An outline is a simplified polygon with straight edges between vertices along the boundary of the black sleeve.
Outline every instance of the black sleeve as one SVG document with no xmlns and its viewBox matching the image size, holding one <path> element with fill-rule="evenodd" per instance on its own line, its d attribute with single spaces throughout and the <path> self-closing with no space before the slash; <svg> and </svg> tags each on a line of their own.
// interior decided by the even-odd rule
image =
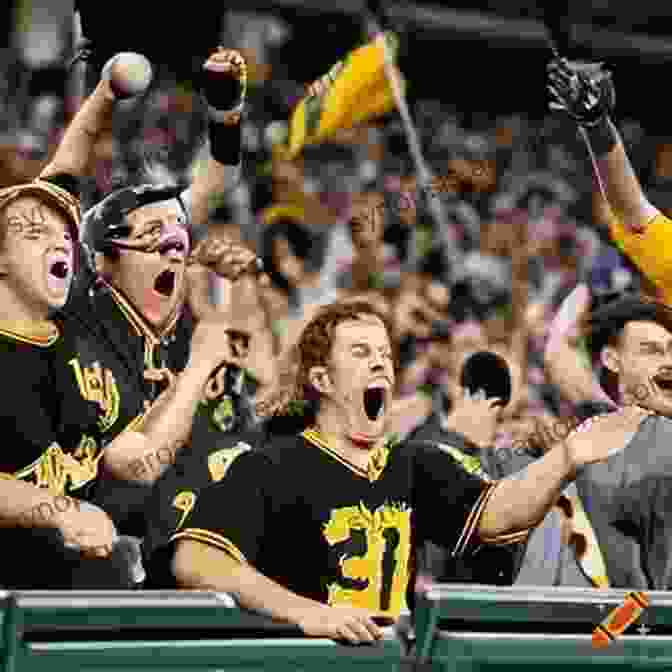
<svg viewBox="0 0 672 672">
<path fill-rule="evenodd" d="M 30 467 L 46 450 L 51 444 L 58 442 L 57 427 L 57 397 L 49 395 L 53 381 L 40 356 L 22 356 L 16 353 L 3 353 L 3 372 L 9 388 L 5 393 L 0 414 L 0 429 L 3 439 L 0 455 L 0 474 L 13 474 L 17 472 L 26 472 L 24 478 L 29 479 Z"/>
<path fill-rule="evenodd" d="M 483 511 L 493 488 L 493 483 L 478 475 L 469 473 L 459 461 L 461 453 L 446 444 L 419 442 L 406 447 L 413 452 L 413 501 L 416 531 L 420 543 L 431 541 L 450 550 L 455 555 L 459 555 L 466 549 L 478 526 Z"/>
<path fill-rule="evenodd" d="M 241 446 L 238 452 L 231 452 L 224 476 L 219 481 L 208 486 L 197 496 L 186 496 L 184 502 L 178 502 L 178 508 L 183 507 L 184 515 L 179 522 L 177 531 L 170 540 L 188 539 L 210 545 L 226 552 L 239 561 L 256 564 L 266 528 L 269 524 L 268 515 L 272 498 L 273 476 L 271 463 L 261 454 Z"/>
<path fill-rule="evenodd" d="M 439 560 L 433 571 L 440 582 L 449 582 L 512 585 L 520 569 L 529 530 L 483 539 L 479 538 L 477 531 L 481 516 L 497 484 L 479 469 L 474 469 L 468 457 L 449 444 L 423 442 L 415 448 L 414 491 L 414 509 L 418 544 L 426 553 L 434 544 L 446 550 L 437 549 Z"/>
<path fill-rule="evenodd" d="M 29 393 L 20 393 L 15 385 L 11 395 L 17 402 L 6 408 L 7 413 L 12 413 L 13 417 L 3 415 L 0 419 L 0 425 L 4 438 L 2 450 L 0 450 L 0 475 L 10 475 L 20 472 L 27 472 L 20 478 L 29 480 L 27 468 L 41 456 L 52 443 L 57 443 L 57 436 L 52 426 L 52 420 L 44 410 Z"/>
<path fill-rule="evenodd" d="M 66 173 L 60 173 L 44 178 L 40 178 L 41 180 L 52 183 L 68 192 L 77 199 L 80 199 L 81 192 L 78 178 Z"/>
<path fill-rule="evenodd" d="M 148 530 L 144 545 L 145 552 L 148 558 L 159 548 L 165 546 L 176 531 L 184 515 L 183 505 L 178 503 L 189 496 L 184 493 L 192 493 L 196 496 L 211 483 L 215 483 L 223 478 L 235 455 L 239 453 L 241 444 L 254 447 L 259 437 L 251 433 L 220 433 L 211 443 L 195 442 L 192 433 L 192 441 L 178 452 L 174 464 L 164 472 L 154 485 L 146 513 Z"/>
</svg>

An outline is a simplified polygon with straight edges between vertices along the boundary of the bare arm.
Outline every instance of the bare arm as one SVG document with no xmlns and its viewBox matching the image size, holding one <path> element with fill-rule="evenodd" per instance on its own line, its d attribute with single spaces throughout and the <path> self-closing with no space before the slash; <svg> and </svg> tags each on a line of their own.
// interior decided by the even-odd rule
<svg viewBox="0 0 672 672">
<path fill-rule="evenodd" d="M 227 165 L 219 162 L 212 157 L 209 147 L 204 150 L 208 155 L 201 161 L 197 162 L 194 168 L 192 182 L 189 188 L 182 193 L 182 197 L 190 213 L 191 224 L 195 229 L 208 224 L 210 214 L 221 202 L 222 196 L 237 186 L 241 176 L 241 164 L 233 165 Z"/>
<path fill-rule="evenodd" d="M 576 476 L 577 469 L 586 465 L 607 460 L 609 456 L 624 449 L 639 430 L 640 424 L 651 413 L 635 406 L 629 406 L 612 413 L 595 418 L 587 425 L 572 433 L 566 440 L 555 443 L 545 455 L 514 475 L 497 483 L 481 517 L 478 530 L 480 536 L 484 541 L 502 534 L 524 530 L 537 525 L 556 502 L 562 491 Z"/>
<path fill-rule="evenodd" d="M 654 216 L 642 233 L 632 231 L 625 220 L 619 219 L 606 201 L 602 193 L 597 191 L 594 197 L 594 211 L 595 219 L 606 227 L 615 243 L 630 259 L 638 268 L 650 285 L 645 291 L 653 296 L 660 296 L 665 303 L 672 303 L 672 221 L 662 214 Z"/>
<path fill-rule="evenodd" d="M 83 104 L 68 127 L 61 142 L 49 164 L 42 170 L 40 177 L 45 178 L 62 173 L 69 174 L 79 178 L 87 175 L 94 148 L 98 141 L 107 133 L 111 131 L 111 124 L 116 98 L 107 79 L 103 79 Z"/>
<path fill-rule="evenodd" d="M 609 117 L 615 105 L 615 92 L 611 72 L 602 67 L 601 63 L 571 62 L 564 58 L 556 58 L 547 64 L 548 81 L 547 88 L 549 93 L 550 109 L 566 114 L 576 122 L 588 147 L 601 190 L 614 213 L 630 231 L 642 231 L 659 212 L 645 196 L 628 157 L 621 136 Z"/>
<path fill-rule="evenodd" d="M 348 641 L 352 643 L 371 643 L 382 638 L 383 633 L 371 618 L 373 614 L 364 609 L 342 606 L 335 608 L 295 594 L 260 573 L 247 563 L 240 563 L 223 551 L 193 540 L 179 540 L 177 546 L 172 568 L 178 584 L 181 588 L 222 591 L 232 595 L 241 607 L 269 616 L 276 620 L 296 625 L 307 635 Z"/>
<path fill-rule="evenodd" d="M 78 549 L 86 558 L 107 557 L 112 551 L 113 545 L 117 539 L 117 534 L 113 523 L 107 514 L 101 509 L 88 503 L 82 506 L 80 500 L 62 495 L 55 496 L 45 488 L 40 488 L 25 482 L 12 479 L 0 478 L 0 528 L 54 529 L 60 531 L 64 545 Z"/>
<path fill-rule="evenodd" d="M 614 403 L 600 386 L 590 366 L 586 366 L 578 349 L 577 330 L 582 317 L 586 315 L 590 306 L 590 293 L 586 285 L 580 284 L 566 297 L 553 320 L 548 341 L 544 353 L 544 364 L 550 381 L 559 388 L 565 398 L 575 404 L 587 401 L 597 401 L 612 404 Z"/>
<path fill-rule="evenodd" d="M 620 135 L 613 123 L 609 121 L 612 130 L 618 138 L 616 145 L 605 155 L 597 157 L 594 166 L 602 184 L 607 202 L 614 213 L 627 227 L 636 230 L 643 230 L 654 217 L 659 213 L 658 209 L 649 202 L 644 193 L 628 157 Z"/>
<path fill-rule="evenodd" d="M 204 148 L 205 158 L 196 162 L 190 187 L 182 194 L 190 212 L 192 226 L 197 228 L 207 225 L 210 213 L 220 204 L 223 195 L 238 185 L 241 175 L 241 115 L 245 102 L 247 74 L 245 62 L 237 51 L 220 48 L 207 59 L 203 66 L 205 73 L 205 97 L 209 113 L 208 147 Z M 229 89 L 230 80 L 238 81 L 237 98 L 222 99 L 222 89 Z"/>
<path fill-rule="evenodd" d="M 174 462 L 176 453 L 187 441 L 190 436 L 194 415 L 203 396 L 205 386 L 211 373 L 227 358 L 232 358 L 226 333 L 227 324 L 222 321 L 207 320 L 199 322 L 192 338 L 191 356 L 186 368 L 154 403 L 139 425 L 120 434 L 105 450 L 105 465 L 113 476 L 125 480 L 152 483 Z"/>
<path fill-rule="evenodd" d="M 254 611 L 263 613 L 277 620 L 297 624 L 302 610 L 313 608 L 325 608 L 322 604 L 295 594 L 268 578 L 246 563 L 241 563 L 222 550 L 192 540 L 179 540 L 177 544 L 173 565 L 173 572 L 179 586 L 186 589 L 210 589 L 231 594 L 241 607 Z"/>
<path fill-rule="evenodd" d="M 573 469 L 572 465 L 562 447 L 555 447 L 544 456 L 510 478 L 498 482 L 481 518 L 478 533 L 485 540 L 509 532 L 524 530 L 537 525 L 556 502 L 567 482 Z"/>
<path fill-rule="evenodd" d="M 15 527 L 56 527 L 55 507 L 64 508 L 66 499 L 72 501 L 68 498 L 62 497 L 63 502 L 55 502 L 55 497 L 47 490 L 19 480 L 0 478 L 0 527 L 8 528 Z"/>
</svg>

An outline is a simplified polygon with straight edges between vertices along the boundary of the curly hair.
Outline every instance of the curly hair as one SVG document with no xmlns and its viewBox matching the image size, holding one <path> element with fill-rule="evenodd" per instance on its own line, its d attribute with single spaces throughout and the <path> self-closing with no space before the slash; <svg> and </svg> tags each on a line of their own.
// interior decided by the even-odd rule
<svg viewBox="0 0 672 672">
<path fill-rule="evenodd" d="M 309 380 L 309 373 L 313 367 L 326 365 L 332 352 L 335 329 L 340 323 L 355 320 L 359 320 L 366 316 L 374 317 L 382 322 L 388 333 L 392 333 L 386 316 L 381 313 L 372 305 L 363 301 L 343 301 L 333 303 L 323 307 L 304 329 L 297 345 L 298 370 L 296 380 L 296 395 L 306 401 L 314 400 L 315 392 Z"/>
<path fill-rule="evenodd" d="M 304 329 L 298 343 L 293 349 L 292 355 L 284 364 L 284 368 L 278 376 L 278 388 L 257 406 L 257 414 L 264 419 L 265 431 L 269 437 L 282 434 L 295 434 L 310 426 L 315 424 L 320 401 L 319 395 L 310 382 L 309 373 L 312 367 L 326 365 L 332 353 L 335 328 L 340 323 L 374 316 L 383 323 L 387 331 L 391 334 L 390 325 L 385 315 L 381 314 L 374 306 L 364 301 L 343 300 L 322 307 Z"/>
</svg>

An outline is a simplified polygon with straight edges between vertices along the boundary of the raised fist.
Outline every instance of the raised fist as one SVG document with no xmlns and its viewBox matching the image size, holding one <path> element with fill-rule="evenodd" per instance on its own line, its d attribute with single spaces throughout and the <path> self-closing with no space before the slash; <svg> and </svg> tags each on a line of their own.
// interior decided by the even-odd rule
<svg viewBox="0 0 672 672">
<path fill-rule="evenodd" d="M 208 107 L 209 116 L 214 121 L 230 125 L 239 123 L 241 114 L 244 108 L 247 89 L 247 65 L 241 54 L 237 51 L 224 48 L 220 46 L 208 59 L 203 66 L 203 84 L 202 88 Z"/>
</svg>

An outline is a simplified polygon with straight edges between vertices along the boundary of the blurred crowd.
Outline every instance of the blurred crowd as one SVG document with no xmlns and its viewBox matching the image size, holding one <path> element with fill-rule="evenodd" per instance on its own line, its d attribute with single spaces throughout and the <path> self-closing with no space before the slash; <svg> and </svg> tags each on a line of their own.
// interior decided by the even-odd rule
<svg viewBox="0 0 672 672">
<path fill-rule="evenodd" d="M 488 349 L 504 356 L 513 374 L 514 392 L 497 428 L 497 447 L 531 434 L 536 418 L 563 415 L 561 395 L 545 378 L 542 354 L 550 320 L 569 291 L 579 282 L 587 281 L 595 293 L 643 289 L 637 271 L 611 243 L 593 198 L 595 187 L 589 155 L 575 129 L 557 118 L 487 117 L 438 100 L 412 100 L 412 112 L 425 156 L 436 177 L 430 189 L 420 189 L 406 133 L 396 114 L 338 134 L 331 142 L 307 148 L 298 160 L 288 161 L 282 151 L 291 110 L 305 93 L 307 82 L 294 81 L 276 55 L 293 27 L 275 15 L 228 13 L 221 43 L 240 50 L 248 60 L 250 85 L 243 129 L 243 180 L 219 202 L 210 223 L 248 245 L 263 259 L 271 284 L 263 290 L 263 318 L 275 337 L 277 354 L 284 352 L 316 307 L 340 297 L 366 297 L 392 319 L 399 358 L 397 430 L 407 434 L 438 405 L 448 411 L 457 403 L 460 366 L 471 352 Z M 202 160 L 200 150 L 206 129 L 202 100 L 193 82 L 180 81 L 162 68 L 146 96 L 123 105 L 116 117 L 113 137 L 96 146 L 96 176 L 84 190 L 83 210 L 118 186 L 148 175 L 157 183 L 187 184 Z M 26 95 L 13 128 L 7 130 L 0 153 L 0 185 L 8 185 L 33 178 L 48 159 L 79 100 L 75 85 L 62 98 L 50 91 Z M 639 155 L 651 156 L 651 140 L 635 121 L 620 124 L 630 153 L 647 190 L 665 177 L 664 151 L 659 152 L 659 167 L 637 165 Z M 440 217 L 436 217 L 431 201 L 440 201 Z"/>
</svg>

